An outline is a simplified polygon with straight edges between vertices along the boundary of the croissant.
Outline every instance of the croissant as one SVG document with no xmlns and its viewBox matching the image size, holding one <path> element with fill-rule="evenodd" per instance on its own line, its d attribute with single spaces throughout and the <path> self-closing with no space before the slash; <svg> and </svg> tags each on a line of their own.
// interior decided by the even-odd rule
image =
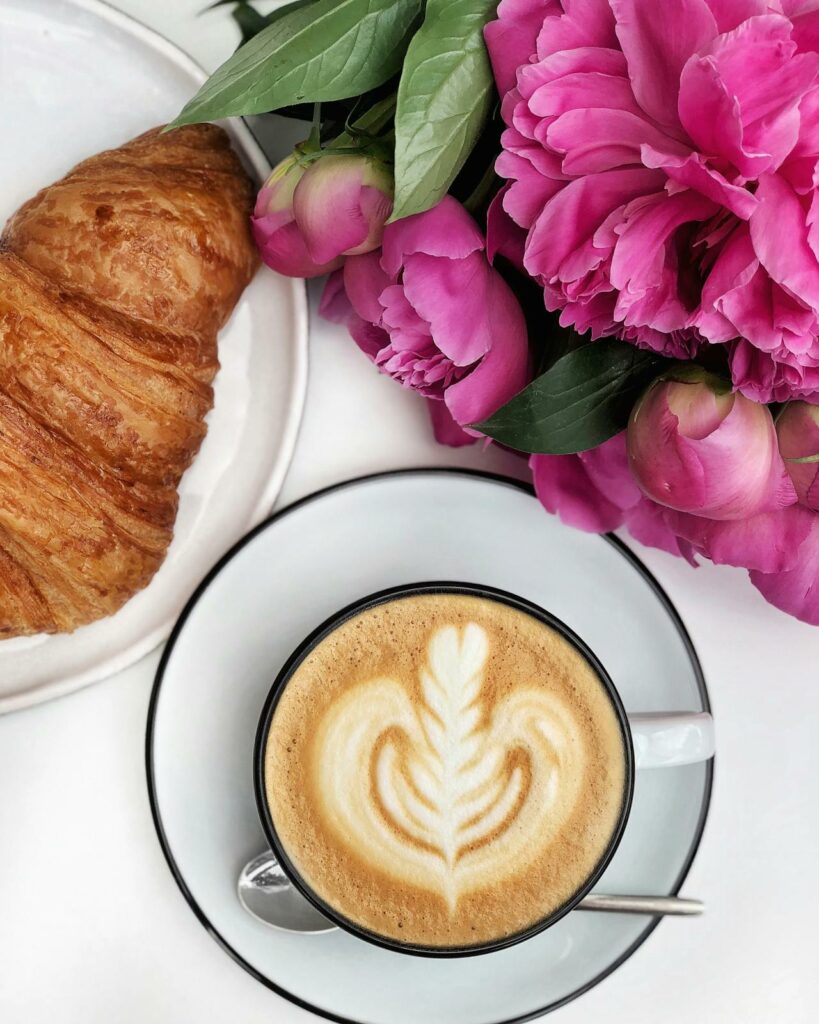
<svg viewBox="0 0 819 1024">
<path fill-rule="evenodd" d="M 180 478 L 198 451 L 207 429 L 204 419 L 213 402 L 212 380 L 218 369 L 217 335 L 258 265 L 248 226 L 253 187 L 221 128 L 195 124 L 162 135 L 159 128 L 79 164 L 66 177 L 37 194 L 14 214 L 0 237 L 0 637 L 68 631 L 112 613 L 149 582 L 162 563 L 173 535 Z"/>
</svg>

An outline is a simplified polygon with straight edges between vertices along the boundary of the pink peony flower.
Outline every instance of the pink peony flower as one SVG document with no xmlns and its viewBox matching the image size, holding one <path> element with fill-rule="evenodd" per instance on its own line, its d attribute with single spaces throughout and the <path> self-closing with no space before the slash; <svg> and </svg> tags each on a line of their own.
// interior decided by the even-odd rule
<svg viewBox="0 0 819 1024">
<path fill-rule="evenodd" d="M 788 404 L 777 419 L 776 427 L 781 455 L 786 460 L 785 465 L 794 485 L 800 502 L 812 510 L 819 512 L 819 406 L 800 402 L 793 402 Z M 798 462 L 793 460 L 816 457 L 818 461 Z"/>
<path fill-rule="evenodd" d="M 690 381 L 657 380 L 634 408 L 628 428 L 628 448 L 631 471 L 644 494 L 660 504 L 676 510 L 715 520 L 746 519 L 759 513 L 775 511 L 796 503 L 796 494 L 779 452 L 773 420 L 767 408 L 739 394 L 714 390 L 703 373 Z"/>
<path fill-rule="evenodd" d="M 484 238 L 473 220 L 456 200 L 447 196 L 432 210 L 386 225 L 381 251 L 346 258 L 344 266 L 329 277 L 319 311 L 328 319 L 345 324 L 358 345 L 380 370 L 429 400 L 436 439 L 451 446 L 471 443 L 479 434 L 465 429 L 487 417 L 526 385 L 528 378 L 528 353 L 525 320 L 516 299 L 498 272 L 486 261 Z"/>
<path fill-rule="evenodd" d="M 371 252 L 380 245 L 385 223 L 392 210 L 393 181 L 391 172 L 382 162 L 365 155 L 338 155 L 328 152 L 308 165 L 295 153 L 275 168 L 258 195 L 252 223 L 255 241 L 265 263 L 277 272 L 290 276 L 310 278 L 330 272 L 340 266 L 345 255 Z"/>
<path fill-rule="evenodd" d="M 798 397 L 819 400 L 819 7 L 810 0 L 504 0 L 485 33 L 507 124 L 497 169 L 510 183 L 501 201 L 506 212 L 526 233 L 523 261 L 528 272 L 542 285 L 547 308 L 561 311 L 561 321 L 595 337 L 613 334 L 676 358 L 689 359 L 707 344 L 726 345 L 734 383 L 745 395 L 762 402 Z"/>
</svg>

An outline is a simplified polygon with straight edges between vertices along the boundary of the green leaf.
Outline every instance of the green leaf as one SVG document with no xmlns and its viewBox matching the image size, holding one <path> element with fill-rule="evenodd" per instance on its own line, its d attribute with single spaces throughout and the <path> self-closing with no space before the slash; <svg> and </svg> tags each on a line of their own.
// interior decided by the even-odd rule
<svg viewBox="0 0 819 1024">
<path fill-rule="evenodd" d="M 243 44 L 267 27 L 267 19 L 247 3 L 239 3 L 230 14 L 239 27 Z"/>
<path fill-rule="evenodd" d="M 264 15 L 256 11 L 249 0 L 213 0 L 215 1 L 197 13 L 201 15 L 223 6 L 233 5 L 236 9 L 230 15 L 240 24 L 239 9 L 249 11 L 259 19 L 260 27 L 264 27 L 278 20 L 293 9 L 303 7 L 316 1 L 314 0 L 290 0 L 277 6 L 274 10 Z"/>
<path fill-rule="evenodd" d="M 494 92 L 493 78 L 483 38 L 483 28 L 496 12 L 497 0 L 428 0 L 425 19 L 409 46 L 398 90 L 395 161 L 396 193 L 393 221 L 431 208 L 442 198 L 466 161 L 490 113 Z"/>
<path fill-rule="evenodd" d="M 364 93 L 384 83 L 398 71 L 422 7 L 422 0 L 313 0 L 304 6 L 293 6 L 241 48 L 213 74 L 172 124 L 176 126 L 238 115 L 261 113 L 297 103 L 336 100 Z"/>
<path fill-rule="evenodd" d="M 648 384 L 668 366 L 668 360 L 615 339 L 605 339 L 585 345 L 568 353 L 486 421 L 476 425 L 476 429 L 507 446 L 529 453 L 567 454 L 588 450 L 600 444 L 624 429 L 634 404 Z"/>
<path fill-rule="evenodd" d="M 357 118 L 351 122 L 349 120 L 343 131 L 328 144 L 328 148 L 342 148 L 355 145 L 357 141 L 363 137 L 374 136 L 383 130 L 393 116 L 396 104 L 396 94 L 392 93 L 374 104 Z"/>
<path fill-rule="evenodd" d="M 800 464 L 808 464 L 819 463 L 819 452 L 814 454 L 798 458 L 785 458 L 785 462 Z"/>
</svg>

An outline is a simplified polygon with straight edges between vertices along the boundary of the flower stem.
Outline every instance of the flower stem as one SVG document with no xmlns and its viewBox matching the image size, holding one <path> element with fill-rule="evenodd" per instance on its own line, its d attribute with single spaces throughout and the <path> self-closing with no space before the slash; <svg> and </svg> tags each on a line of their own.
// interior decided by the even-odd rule
<svg viewBox="0 0 819 1024">
<path fill-rule="evenodd" d="M 496 191 L 499 180 L 495 173 L 493 160 L 487 167 L 484 173 L 472 192 L 464 203 L 465 208 L 474 216 L 486 202 L 489 197 Z"/>
</svg>

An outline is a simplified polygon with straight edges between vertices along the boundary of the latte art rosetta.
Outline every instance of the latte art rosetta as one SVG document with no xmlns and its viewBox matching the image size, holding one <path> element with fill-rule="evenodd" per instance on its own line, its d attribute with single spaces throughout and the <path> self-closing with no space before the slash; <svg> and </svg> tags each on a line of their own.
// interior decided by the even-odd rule
<svg viewBox="0 0 819 1024">
<path fill-rule="evenodd" d="M 524 609 L 480 595 L 445 591 L 413 593 L 366 607 L 329 628 L 290 669 L 276 699 L 264 751 L 264 793 L 275 832 L 274 845 L 296 875 L 329 912 L 375 936 L 427 949 L 474 948 L 522 933 L 562 908 L 593 874 L 610 845 L 628 792 L 623 728 L 607 688 L 593 664 L 559 630 Z"/>
<path fill-rule="evenodd" d="M 565 825 L 575 809 L 584 772 L 584 748 L 572 710 L 561 698 L 538 686 L 521 683 L 493 697 L 483 679 L 491 645 L 486 631 L 473 621 L 460 628 L 447 624 L 432 634 L 424 663 L 418 665 L 418 693 L 390 678 L 370 679 L 347 689 L 324 712 L 318 744 L 321 754 L 318 783 L 325 817 L 359 856 L 396 879 L 438 894 L 454 915 L 463 894 L 525 871 L 529 863 Z"/>
</svg>

